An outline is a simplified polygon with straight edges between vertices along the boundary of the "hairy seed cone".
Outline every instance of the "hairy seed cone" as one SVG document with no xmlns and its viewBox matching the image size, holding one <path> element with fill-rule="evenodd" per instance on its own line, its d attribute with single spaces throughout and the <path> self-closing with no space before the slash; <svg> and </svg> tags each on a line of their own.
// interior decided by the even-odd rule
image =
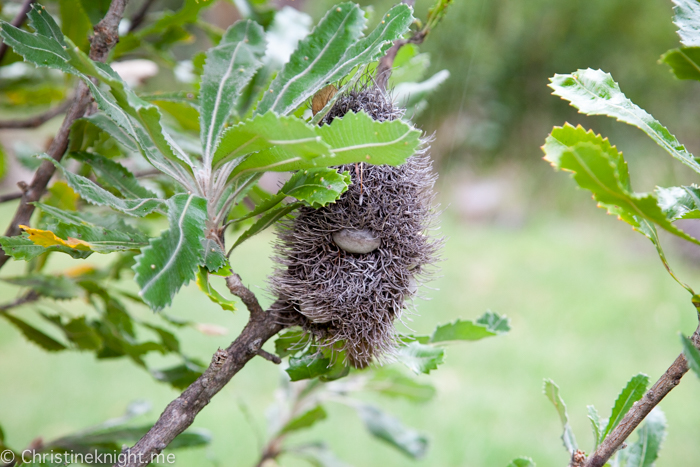
<svg viewBox="0 0 700 467">
<path fill-rule="evenodd" d="M 352 185 L 335 203 L 319 209 L 304 207 L 277 231 L 276 269 L 270 281 L 274 293 L 292 303 L 297 312 L 292 321 L 314 336 L 318 346 L 344 352 L 348 363 L 358 368 L 366 367 L 374 358 L 381 360 L 392 357 L 397 345 L 397 335 L 394 324 L 416 294 L 418 286 L 429 277 L 441 240 L 427 235 L 435 217 L 433 206 L 433 186 L 436 180 L 429 157 L 422 150 L 400 167 L 353 164 L 340 167 L 340 171 L 350 171 Z M 342 95 L 323 121 L 329 123 L 349 110 L 358 111 L 363 110 L 377 120 L 395 119 L 401 115 L 382 91 L 372 87 Z M 347 241 L 357 242 L 352 246 L 345 245 Z"/>
</svg>

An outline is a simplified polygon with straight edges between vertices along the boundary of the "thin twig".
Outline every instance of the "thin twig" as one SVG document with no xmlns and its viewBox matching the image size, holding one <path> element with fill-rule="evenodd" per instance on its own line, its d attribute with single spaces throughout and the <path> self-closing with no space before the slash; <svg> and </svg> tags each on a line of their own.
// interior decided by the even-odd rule
<svg viewBox="0 0 700 467">
<path fill-rule="evenodd" d="M 20 10 L 11 23 L 13 26 L 18 27 L 23 24 L 31 7 L 35 0 L 25 0 Z M 3 42 L 0 46 L 0 61 L 2 61 L 7 50 L 8 46 Z"/>
<path fill-rule="evenodd" d="M 277 364 L 281 364 L 281 359 L 277 356 L 268 352 L 263 349 L 259 349 L 257 353 L 257 355 L 262 357 L 271 362 Z"/>
<path fill-rule="evenodd" d="M 688 370 L 688 365 L 684 355 L 680 354 L 673 363 L 653 386 L 627 413 L 619 424 L 604 440 L 587 460 L 583 467 L 602 467 L 651 411 L 655 407 L 659 404 L 666 395 L 679 384 L 682 377 Z M 700 348 L 700 325 L 690 338 L 696 347 Z"/>
<path fill-rule="evenodd" d="M 4 305 L 0 305 L 0 312 L 4 312 L 16 307 L 29 303 L 37 301 L 41 297 L 37 292 L 32 290 L 28 292 L 14 301 Z"/>
<path fill-rule="evenodd" d="M 284 328 L 281 315 L 287 307 L 284 301 L 278 300 L 269 311 L 255 311 L 255 306 L 251 311 L 249 321 L 241 333 L 225 351 L 217 351 L 208 369 L 177 398 L 168 405 L 154 426 L 131 448 L 124 450 L 119 462 L 113 467 L 141 467 L 149 464 L 152 459 L 166 448 L 173 439 L 191 425 L 198 414 L 247 362 L 253 358 L 264 343 Z"/>
<path fill-rule="evenodd" d="M 97 61 L 104 62 L 107 58 L 110 51 L 119 40 L 118 27 L 128 0 L 113 0 L 106 15 L 94 28 L 94 34 L 91 38 L 90 59 Z M 35 173 L 33 178 L 22 198 L 15 214 L 5 233 L 5 236 L 15 236 L 20 234 L 19 225 L 28 225 L 35 208 L 33 203 L 39 200 L 44 193 L 47 185 L 56 170 L 54 165 L 48 161 L 44 161 Z M 78 85 L 70 107 L 56 136 L 53 140 L 47 152 L 50 157 L 57 161 L 61 160 L 67 148 L 69 135 L 73 122 L 84 115 L 91 101 L 91 97 L 88 87 L 81 81 Z M 9 258 L 4 252 L 0 252 L 0 268 L 6 263 Z"/>
<path fill-rule="evenodd" d="M 14 193 L 10 193 L 2 195 L 0 195 L 0 204 L 6 202 L 15 200 L 21 198 L 23 194 L 22 192 L 18 192 Z"/>
<path fill-rule="evenodd" d="M 0 129 L 13 129 L 36 128 L 57 116 L 66 112 L 72 103 L 72 99 L 67 99 L 58 106 L 49 110 L 44 113 L 22 120 L 18 120 L 0 121 Z"/>
<path fill-rule="evenodd" d="M 129 32 L 132 32 L 140 26 L 145 18 L 147 14 L 149 9 L 154 1 L 155 0 L 145 0 L 141 7 L 135 14 L 131 19 L 131 23 L 129 28 Z"/>
</svg>

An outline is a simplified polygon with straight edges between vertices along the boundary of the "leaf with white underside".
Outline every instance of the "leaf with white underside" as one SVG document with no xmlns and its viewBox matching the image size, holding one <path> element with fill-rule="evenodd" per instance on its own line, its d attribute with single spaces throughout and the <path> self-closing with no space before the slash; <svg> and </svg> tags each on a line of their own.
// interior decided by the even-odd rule
<svg viewBox="0 0 700 467">
<path fill-rule="evenodd" d="M 212 165 L 217 166 L 247 154 L 251 154 L 244 163 L 248 168 L 256 164 L 260 165 L 263 158 L 258 152 L 275 147 L 291 157 L 299 157 L 305 160 L 310 160 L 320 156 L 329 156 L 331 152 L 330 147 L 322 141 L 320 136 L 316 134 L 314 127 L 295 117 L 285 117 L 270 112 L 242 122 L 226 130 L 223 135 L 214 155 Z"/>
<path fill-rule="evenodd" d="M 424 456 L 427 450 L 428 444 L 428 440 L 426 436 L 419 432 L 411 428 L 404 426 L 399 420 L 375 407 L 368 405 L 362 404 L 357 406 L 358 414 L 365 424 L 366 427 L 372 435 L 388 443 L 411 458 L 418 459 Z"/>
<path fill-rule="evenodd" d="M 600 70 L 580 69 L 574 73 L 562 75 L 557 74 L 550 79 L 550 87 L 554 90 L 553 94 L 559 96 L 568 101 L 582 113 L 589 115 L 606 115 L 639 128 L 671 155 L 700 174 L 700 165 L 692 154 L 662 125 L 648 113 L 633 103 L 623 94 L 611 75 Z"/>
<path fill-rule="evenodd" d="M 588 413 L 588 417 L 591 423 L 592 430 L 594 441 L 594 449 L 597 448 L 600 442 L 600 437 L 602 429 L 599 415 L 596 409 L 593 405 L 588 405 L 587 408 Z"/>
<path fill-rule="evenodd" d="M 661 56 L 661 61 L 669 65 L 673 74 L 679 79 L 690 79 L 700 81 L 700 47 L 684 47 L 675 49 L 668 51 Z"/>
<path fill-rule="evenodd" d="M 200 90 L 200 122 L 202 147 L 205 166 L 209 166 L 223 128 L 242 91 L 262 64 L 262 58 L 265 52 L 266 44 L 263 28 L 249 19 L 235 24 L 227 30 L 218 46 L 210 49 L 207 53 L 206 62 L 204 66 Z"/>
<path fill-rule="evenodd" d="M 62 173 L 66 179 L 70 187 L 78 193 L 85 200 L 93 204 L 103 206 L 108 206 L 114 209 L 129 215 L 137 217 L 142 217 L 152 212 L 160 207 L 163 201 L 159 199 L 150 198 L 146 199 L 123 199 L 117 197 L 85 177 L 67 171 L 64 167 L 49 156 L 44 154 L 39 157 L 52 162 Z"/>
<path fill-rule="evenodd" d="M 109 135 L 128 151 L 136 152 L 140 151 L 138 147 L 131 136 L 130 136 L 104 113 L 96 113 L 86 117 L 81 118 L 75 121 L 71 129 L 70 142 L 69 151 L 78 151 L 82 149 L 88 149 L 82 145 L 82 136 L 85 131 L 84 126 L 93 126 Z"/>
<path fill-rule="evenodd" d="M 301 41 L 289 61 L 275 79 L 259 104 L 256 112 L 263 113 L 272 110 L 281 115 L 289 114 L 313 96 L 317 91 L 331 82 L 337 81 L 346 75 L 354 68 L 371 62 L 383 56 L 394 40 L 398 39 L 406 32 L 413 21 L 412 9 L 404 4 L 397 5 L 387 12 L 372 33 L 360 39 L 366 20 L 361 9 L 353 3 L 342 3 L 331 9 L 307 37 Z"/>
<path fill-rule="evenodd" d="M 646 417 L 643 425 L 637 430 L 638 438 L 634 443 L 629 444 L 626 448 L 618 451 L 618 457 L 616 465 L 623 467 L 654 467 L 655 462 L 658 458 L 661 445 L 665 437 L 667 424 L 666 419 L 662 411 L 657 407 Z"/>
<path fill-rule="evenodd" d="M 563 127 L 555 127 L 547 138 L 544 146 L 545 158 L 555 169 L 569 172 L 580 187 L 591 191 L 596 201 L 613 214 L 617 215 L 637 229 L 641 220 L 646 220 L 680 237 L 697 244 L 700 242 L 675 226 L 661 207 L 659 201 L 653 193 L 636 193 L 631 190 L 627 165 L 621 153 L 605 139 L 579 126 L 575 128 L 567 124 Z"/>
<path fill-rule="evenodd" d="M 681 39 L 681 43 L 686 46 L 700 46 L 700 3 L 696 0 L 673 0 L 674 5 L 674 24 L 679 28 L 678 33 Z"/>
<path fill-rule="evenodd" d="M 436 370 L 440 364 L 444 363 L 444 349 L 427 345 L 415 341 L 400 347 L 397 352 L 397 359 L 416 374 L 423 373 L 428 374 L 432 370 Z"/>
<path fill-rule="evenodd" d="M 568 420 L 568 416 L 565 404 L 559 393 L 559 388 L 551 379 L 545 379 L 543 391 L 545 395 L 553 404 L 559 416 L 563 429 L 562 439 L 565 447 L 571 454 L 578 449 L 574 434 Z"/>
<path fill-rule="evenodd" d="M 681 338 L 683 346 L 683 352 L 688 362 L 688 366 L 700 379 L 700 352 L 697 348 L 689 338 L 681 334 Z"/>
<path fill-rule="evenodd" d="M 120 164 L 101 155 L 87 152 L 75 152 L 70 154 L 70 157 L 84 163 L 88 164 L 93 171 L 99 176 L 98 181 L 118 190 L 124 197 L 132 199 L 149 198 L 157 198 L 154 193 L 139 184 L 132 172 L 128 170 Z"/>
<path fill-rule="evenodd" d="M 600 442 L 602 443 L 610 433 L 619 423 L 636 402 L 644 396 L 649 382 L 648 376 L 640 373 L 631 379 L 619 395 L 615 403 L 606 427 L 601 434 Z"/>
<path fill-rule="evenodd" d="M 136 263 L 133 268 L 135 274 L 135 280 L 141 288 L 139 295 L 151 308 L 157 311 L 172 303 L 172 299 L 180 288 L 194 278 L 198 267 L 202 259 L 202 243 L 207 215 L 206 200 L 191 194 L 178 194 L 167 200 L 169 229 L 163 232 L 160 237 L 151 239 L 149 246 L 143 249 L 141 254 L 135 257 Z"/>
<path fill-rule="evenodd" d="M 398 120 L 380 122 L 373 119 L 364 112 L 349 112 L 341 118 L 335 118 L 331 124 L 318 127 L 315 132 L 330 146 L 334 156 L 330 162 L 334 165 L 339 165 L 357 162 L 365 162 L 373 164 L 401 165 L 409 157 L 414 154 L 421 144 L 420 140 L 421 132 L 405 122 Z"/>
<path fill-rule="evenodd" d="M 684 186 L 665 188 L 657 187 L 656 192 L 659 206 L 670 220 L 700 218 L 700 187 L 692 185 L 690 186 Z"/>
</svg>

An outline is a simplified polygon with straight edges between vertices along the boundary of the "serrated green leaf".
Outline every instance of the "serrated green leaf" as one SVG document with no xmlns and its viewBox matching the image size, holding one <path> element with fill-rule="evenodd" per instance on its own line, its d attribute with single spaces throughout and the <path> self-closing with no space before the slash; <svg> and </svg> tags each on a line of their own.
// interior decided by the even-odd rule
<svg viewBox="0 0 700 467">
<path fill-rule="evenodd" d="M 24 321 L 7 313 L 0 313 L 0 315 L 6 319 L 22 333 L 26 339 L 38 345 L 43 349 L 50 352 L 66 350 L 66 346 L 51 337 L 38 329 L 30 325 Z"/>
<path fill-rule="evenodd" d="M 48 230 L 74 247 L 84 246 L 97 253 L 109 253 L 118 251 L 138 249 L 147 245 L 148 237 L 134 228 L 126 225 L 123 220 L 115 216 L 89 216 L 84 213 L 63 210 L 40 203 L 34 203 L 41 211 L 49 216 L 46 220 L 50 225 Z M 38 242 L 32 238 L 32 232 L 25 227 L 24 231 L 30 232 L 30 239 L 43 246 L 48 247 L 50 243 Z"/>
<path fill-rule="evenodd" d="M 663 413 L 659 408 L 655 408 L 645 419 L 645 421 L 641 428 L 637 430 L 638 436 L 638 440 L 627 447 L 626 449 L 619 451 L 620 463 L 622 467 L 653 467 L 658 457 L 661 445 L 665 437 L 666 427 L 666 419 Z"/>
<path fill-rule="evenodd" d="M 77 250 L 73 248 L 58 245 L 49 247 L 38 245 L 31 241 L 26 233 L 21 234 L 23 235 L 10 237 L 0 237 L 0 245 L 6 254 L 17 260 L 21 260 L 28 261 L 48 252 L 54 251 L 68 254 L 75 259 L 84 259 L 94 252 L 91 251 Z"/>
<path fill-rule="evenodd" d="M 678 33 L 681 39 L 682 44 L 686 46 L 700 46 L 700 4 L 695 0 L 673 0 L 674 5 L 674 24 L 679 28 Z"/>
<path fill-rule="evenodd" d="M 310 341 L 310 336 L 300 328 L 292 328 L 280 333 L 275 341 L 275 349 L 276 353 L 279 357 L 283 358 L 289 355 L 293 355 L 304 349 Z"/>
<path fill-rule="evenodd" d="M 362 404 L 357 406 L 358 414 L 371 434 L 395 447 L 401 452 L 414 459 L 418 459 L 423 457 L 427 451 L 428 444 L 428 440 L 426 436 L 411 428 L 404 426 L 399 420 L 375 407 Z"/>
<path fill-rule="evenodd" d="M 204 373 L 206 367 L 189 360 L 183 364 L 160 370 L 150 370 L 153 377 L 161 382 L 165 382 L 178 389 L 185 389 Z"/>
<path fill-rule="evenodd" d="M 292 176 L 283 186 L 279 192 L 285 195 L 293 197 L 299 200 L 307 203 L 314 208 L 322 207 L 335 201 L 340 195 L 346 191 L 351 182 L 351 178 L 349 172 L 339 173 L 336 169 L 324 168 L 299 171 Z"/>
<path fill-rule="evenodd" d="M 505 316 L 506 315 L 502 316 L 488 309 L 485 313 L 476 320 L 476 324 L 485 325 L 489 330 L 498 334 L 508 333 L 511 329 L 510 324 L 510 319 Z"/>
<path fill-rule="evenodd" d="M 84 199 L 93 204 L 103 206 L 107 206 L 131 216 L 140 217 L 147 215 L 157 209 L 162 205 L 163 201 L 158 199 L 151 198 L 145 199 L 121 199 L 104 189 L 85 177 L 70 172 L 48 155 L 44 154 L 39 157 L 52 162 L 62 173 L 65 177 L 69 185 L 74 190 Z"/>
<path fill-rule="evenodd" d="M 266 43 L 262 27 L 249 20 L 237 22 L 227 30 L 218 46 L 208 50 L 200 87 L 200 120 L 202 148 L 205 166 L 211 166 L 217 144 L 225 123 L 233 110 L 242 91 L 262 64 L 262 58 L 265 53 Z"/>
<path fill-rule="evenodd" d="M 270 210 L 248 229 L 240 235 L 232 247 L 232 250 L 248 239 L 266 229 L 285 216 L 301 206 L 301 203 L 291 203 L 284 206 Z"/>
<path fill-rule="evenodd" d="M 598 202 L 611 213 L 618 215 L 623 220 L 638 228 L 640 220 L 647 220 L 680 237 L 697 244 L 700 242 L 674 226 L 660 206 L 654 193 L 636 193 L 631 191 L 627 166 L 622 156 L 608 141 L 590 131 L 586 132 L 581 126 L 575 128 L 567 124 L 563 127 L 555 127 L 543 146 L 545 158 L 555 169 L 570 171 L 574 179 L 580 187 L 591 191 Z"/>
<path fill-rule="evenodd" d="M 642 398 L 646 391 L 649 381 L 648 376 L 640 373 L 632 378 L 627 384 L 618 397 L 613 408 L 607 425 L 601 436 L 600 442 L 602 443 L 612 430 L 616 427 L 631 408 L 633 404 Z"/>
<path fill-rule="evenodd" d="M 314 378 L 320 376 L 329 372 L 331 368 L 330 363 L 330 359 L 326 358 L 319 354 L 311 352 L 299 357 L 289 357 L 289 367 L 285 370 L 292 381 L 297 381 Z"/>
<path fill-rule="evenodd" d="M 208 275 L 206 268 L 200 267 L 198 271 L 196 281 L 198 286 L 209 298 L 213 302 L 221 306 L 222 309 L 230 311 L 235 311 L 235 301 L 227 299 L 217 291 L 211 285 L 208 280 Z"/>
<path fill-rule="evenodd" d="M 44 6 L 33 2 L 27 16 L 29 20 L 30 25 L 34 28 L 37 34 L 52 38 L 62 45 L 65 45 L 63 33 L 58 25 L 47 11 L 46 11 Z"/>
<path fill-rule="evenodd" d="M 545 395 L 553 404 L 559 416 L 563 429 L 562 439 L 565 447 L 571 454 L 578 449 L 574 434 L 568 420 L 568 416 L 565 404 L 559 393 L 559 388 L 551 379 L 545 379 L 543 391 Z"/>
<path fill-rule="evenodd" d="M 588 417 L 589 421 L 590 419 L 593 434 L 594 444 L 594 450 L 597 449 L 600 442 L 601 430 L 602 430 L 601 423 L 599 415 L 597 411 L 593 405 L 588 405 L 587 407 Z"/>
<path fill-rule="evenodd" d="M 611 75 L 600 70 L 581 69 L 574 73 L 562 75 L 557 74 L 551 80 L 550 87 L 554 90 L 553 94 L 559 96 L 568 101 L 582 113 L 589 115 L 606 115 L 637 127 L 643 131 L 653 140 L 673 156 L 700 174 L 700 165 L 692 154 L 662 125 L 644 110 L 634 104 L 623 94 Z"/>
<path fill-rule="evenodd" d="M 689 338 L 681 334 L 681 338 L 683 346 L 683 353 L 685 356 L 688 363 L 688 367 L 700 378 L 700 352 Z"/>
<path fill-rule="evenodd" d="M 213 158 L 213 165 L 218 166 L 250 153 L 254 153 L 271 148 L 277 148 L 292 157 L 297 157 L 308 160 L 321 156 L 330 156 L 330 148 L 316 134 L 314 127 L 295 117 L 283 117 L 270 112 L 244 121 L 226 130 L 222 136 Z M 262 154 L 253 154 L 245 160 L 243 169 L 269 165 Z M 234 174 L 243 171 L 237 168 Z"/>
<path fill-rule="evenodd" d="M 424 403 L 433 399 L 436 393 L 435 387 L 428 383 L 422 383 L 411 377 L 405 375 L 400 371 L 395 368 L 385 366 L 380 368 L 375 369 L 367 386 L 368 389 L 390 397 L 400 397 L 416 403 Z"/>
<path fill-rule="evenodd" d="M 43 198 L 43 203 L 45 204 L 62 210 L 77 211 L 80 197 L 68 184 L 62 181 L 55 181 L 48 190 L 48 195 Z"/>
<path fill-rule="evenodd" d="M 137 264 L 133 267 L 135 278 L 141 289 L 139 294 L 152 309 L 159 310 L 171 303 L 174 296 L 180 288 L 194 278 L 196 270 L 202 259 L 202 242 L 207 217 L 206 200 L 191 194 L 178 194 L 167 200 L 168 209 L 169 229 L 163 232 L 160 237 L 151 239 L 148 247 L 142 249 L 142 253 L 135 258 Z"/>
<path fill-rule="evenodd" d="M 684 48 L 673 49 L 668 51 L 662 55 L 660 60 L 670 66 L 672 73 L 679 79 L 688 79 L 700 81 L 700 47 L 682 47 Z"/>
<path fill-rule="evenodd" d="M 76 120 L 71 128 L 69 151 L 74 152 L 84 151 L 90 147 L 89 143 L 86 139 L 86 126 L 91 126 L 109 135 L 128 151 L 135 152 L 139 151 L 138 147 L 131 136 L 128 134 L 104 113 L 96 113 L 89 116 Z"/>
<path fill-rule="evenodd" d="M 8 277 L 0 278 L 3 281 L 21 287 L 27 287 L 39 295 L 60 300 L 70 299 L 78 297 L 79 293 L 79 289 L 73 280 L 64 276 L 57 276 L 38 274 L 30 274 L 30 275 L 18 277 Z"/>
<path fill-rule="evenodd" d="M 107 185 L 118 190 L 125 197 L 131 199 L 140 199 L 157 198 L 154 193 L 139 184 L 133 173 L 120 164 L 101 155 L 88 152 L 72 152 L 70 157 L 84 163 L 88 164 L 95 172 L 99 177 L 98 181 L 102 184 Z"/>
<path fill-rule="evenodd" d="M 330 162 L 334 165 L 339 165 L 357 162 L 365 162 L 373 164 L 401 165 L 405 160 L 416 152 L 420 145 L 420 132 L 401 120 L 385 121 L 381 122 L 373 119 L 364 112 L 349 112 L 341 118 L 335 118 L 331 124 L 322 126 L 316 129 L 317 134 L 330 146 L 333 153 L 332 161 L 324 160 L 323 163 Z"/>
<path fill-rule="evenodd" d="M 275 79 L 259 104 L 256 112 L 263 113 L 272 110 L 281 115 L 289 114 L 310 98 L 321 88 L 344 77 L 354 68 L 376 60 L 382 56 L 395 40 L 400 38 L 408 29 L 413 20 L 412 9 L 406 5 L 397 5 L 388 11 L 374 30 L 367 37 L 359 39 L 366 20 L 358 6 L 351 3 L 342 3 L 331 9 L 307 37 L 301 41 L 289 61 Z"/>
<path fill-rule="evenodd" d="M 536 465 L 532 459 L 524 457 L 519 457 L 510 462 L 508 466 L 506 467 L 536 467 Z"/>
<path fill-rule="evenodd" d="M 85 317 L 74 318 L 64 323 L 59 315 L 50 316 L 42 313 L 42 315 L 46 320 L 59 328 L 70 342 L 74 344 L 79 350 L 86 350 L 95 351 L 101 349 L 102 345 L 102 340 L 98 332 L 87 322 Z"/>
<path fill-rule="evenodd" d="M 309 428 L 318 422 L 327 418 L 327 414 L 323 407 L 318 405 L 295 417 L 291 420 L 280 430 L 280 434 L 285 434 Z"/>
<path fill-rule="evenodd" d="M 444 349 L 423 344 L 414 341 L 406 345 L 399 347 L 397 354 L 397 359 L 417 374 L 422 373 L 428 374 L 431 370 L 436 370 L 438 366 L 444 362 Z"/>
<path fill-rule="evenodd" d="M 228 265 L 228 260 L 219 242 L 214 239 L 208 238 L 204 238 L 202 243 L 203 247 L 203 256 L 201 265 L 205 267 L 210 273 L 214 273 L 224 267 Z"/>
<path fill-rule="evenodd" d="M 498 334 L 490 330 L 485 325 L 477 324 L 469 320 L 461 320 L 459 319 L 452 323 L 436 327 L 436 328 L 430 340 L 431 343 L 451 341 L 474 341 L 482 339 L 486 337 L 496 336 Z"/>
</svg>

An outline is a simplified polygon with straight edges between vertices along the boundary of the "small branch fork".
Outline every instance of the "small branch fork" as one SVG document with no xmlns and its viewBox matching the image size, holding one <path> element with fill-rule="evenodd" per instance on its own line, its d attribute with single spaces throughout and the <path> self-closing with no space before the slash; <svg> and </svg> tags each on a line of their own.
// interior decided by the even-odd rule
<svg viewBox="0 0 700 467">
<path fill-rule="evenodd" d="M 107 58 L 110 51 L 118 41 L 118 27 L 128 0 L 113 0 L 106 15 L 94 28 L 94 34 L 91 38 L 90 58 L 96 61 L 104 62 Z M 27 225 L 35 209 L 32 203 L 38 201 L 44 193 L 47 185 L 56 170 L 53 164 L 45 161 L 36 171 L 32 180 L 27 189 L 22 195 L 20 203 L 14 216 L 6 231 L 4 236 L 15 236 L 20 234 L 19 225 Z M 84 115 L 91 101 L 91 97 L 88 87 L 81 81 L 77 86 L 75 94 L 59 131 L 49 147 L 48 153 L 55 161 L 60 161 L 66 151 L 71 127 L 73 122 Z M 0 251 L 0 269 L 10 257 Z M 28 9 L 32 2 L 25 2 Z"/>
<path fill-rule="evenodd" d="M 682 377 L 689 369 L 685 356 L 681 353 L 656 383 L 647 392 L 628 412 L 619 424 L 589 458 L 583 463 L 575 463 L 573 458 L 570 466 L 597 467 L 603 467 L 610 457 L 615 453 L 634 430 L 661 401 L 667 394 L 679 384 Z M 700 325 L 690 338 L 695 346 L 700 349 Z"/>
<path fill-rule="evenodd" d="M 178 397 L 167 406 L 155 424 L 134 446 L 123 451 L 119 461 L 114 467 L 138 467 L 145 466 L 182 432 L 191 425 L 198 414 L 223 387 L 255 356 L 259 355 L 278 364 L 281 359 L 261 349 L 264 343 L 284 328 L 281 315 L 286 309 L 286 303 L 279 299 L 267 312 L 263 310 L 253 292 L 244 286 L 239 276 L 234 273 L 225 279 L 230 291 L 241 299 L 250 312 L 249 321 L 241 333 L 226 350 L 219 350 L 215 353 L 207 370 Z"/>
</svg>

